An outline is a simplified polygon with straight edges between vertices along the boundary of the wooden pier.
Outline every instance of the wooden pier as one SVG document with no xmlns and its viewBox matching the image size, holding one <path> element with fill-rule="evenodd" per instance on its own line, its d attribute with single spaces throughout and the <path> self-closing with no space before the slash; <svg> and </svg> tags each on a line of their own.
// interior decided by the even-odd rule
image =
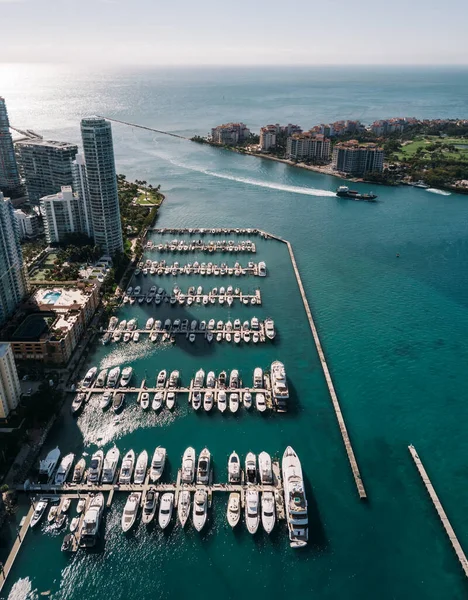
<svg viewBox="0 0 468 600">
<path fill-rule="evenodd" d="M 453 547 L 465 574 L 468 578 L 468 561 L 442 505 L 418 454 L 413 445 L 409 445 L 408 448 L 428 493 L 435 508 L 443 525 L 447 535 Z"/>
<path fill-rule="evenodd" d="M 9 555 L 3 567 L 0 571 L 0 591 L 1 591 L 17 556 L 28 531 L 30 522 L 35 510 L 34 504 L 33 506 L 32 504 L 25 518 L 23 519 L 21 529 L 17 532 L 17 536 Z"/>
</svg>

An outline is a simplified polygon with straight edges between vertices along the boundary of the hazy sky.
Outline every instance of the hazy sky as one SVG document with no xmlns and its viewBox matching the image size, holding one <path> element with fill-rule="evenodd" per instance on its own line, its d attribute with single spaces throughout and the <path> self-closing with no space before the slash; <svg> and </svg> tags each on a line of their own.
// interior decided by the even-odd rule
<svg viewBox="0 0 468 600">
<path fill-rule="evenodd" d="M 202 64 L 427 64 L 468 64 L 467 0 L 393 0 L 389 2 L 334 0 L 293 0 L 288 2 L 283 0 L 119 0 L 0 0 L 0 62 L 29 62 L 33 61 L 167 65 Z"/>
</svg>

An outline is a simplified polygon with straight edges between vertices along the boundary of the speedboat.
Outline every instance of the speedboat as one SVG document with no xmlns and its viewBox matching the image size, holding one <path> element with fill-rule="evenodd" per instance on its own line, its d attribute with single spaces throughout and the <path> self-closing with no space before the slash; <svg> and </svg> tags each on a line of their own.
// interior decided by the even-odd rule
<svg viewBox="0 0 468 600">
<path fill-rule="evenodd" d="M 119 476 L 119 484 L 130 484 L 135 462 L 135 453 L 133 450 L 129 450 L 123 459 L 121 468 Z"/>
<path fill-rule="evenodd" d="M 266 275 L 266 266 L 265 262 L 261 261 L 258 264 L 258 275 L 262 277 L 265 277 Z"/>
<path fill-rule="evenodd" d="M 148 463 L 148 454 L 146 450 L 143 450 L 140 454 L 137 460 L 135 469 L 134 478 L 134 483 L 140 485 L 144 483 L 146 476 L 147 469 Z"/>
<path fill-rule="evenodd" d="M 86 398 L 86 394 L 84 393 L 80 393 L 75 396 L 75 397 L 72 402 L 71 407 L 71 413 L 74 414 L 78 413 L 78 412 L 83 406 Z"/>
<path fill-rule="evenodd" d="M 241 469 L 240 462 L 238 454 L 234 450 L 231 454 L 228 460 L 228 479 L 229 483 L 234 484 L 241 482 Z"/>
<path fill-rule="evenodd" d="M 213 392 L 211 391 L 207 391 L 204 395 L 203 405 L 204 409 L 206 412 L 210 412 L 213 406 Z"/>
<path fill-rule="evenodd" d="M 77 504 L 77 506 L 76 510 L 77 514 L 81 514 L 85 508 L 86 506 L 86 499 L 84 498 L 80 498 Z"/>
<path fill-rule="evenodd" d="M 237 370 L 233 370 L 230 375 L 229 386 L 232 389 L 238 389 L 239 387 L 239 371 Z"/>
<path fill-rule="evenodd" d="M 210 371 L 207 376 L 206 387 L 210 388 L 214 388 L 216 381 L 215 373 L 212 371 Z"/>
<path fill-rule="evenodd" d="M 171 410 L 174 408 L 175 404 L 176 396 L 175 392 L 174 392 L 171 391 L 166 394 L 166 405 L 169 410 Z"/>
<path fill-rule="evenodd" d="M 149 399 L 150 397 L 148 392 L 144 392 L 141 394 L 140 401 L 140 405 L 143 410 L 144 410 L 148 409 L 149 405 Z"/>
<path fill-rule="evenodd" d="M 80 520 L 80 518 L 79 517 L 76 517 L 72 518 L 69 528 L 70 533 L 74 533 L 78 527 Z"/>
<path fill-rule="evenodd" d="M 286 514 L 286 518 L 289 532 L 290 546 L 294 548 L 301 547 L 307 545 L 308 539 L 308 524 L 307 501 L 304 487 L 304 483 L 301 464 L 294 450 L 290 446 L 285 449 L 282 461 L 282 471 Z"/>
<path fill-rule="evenodd" d="M 98 378 L 97 376 L 95 387 L 104 387 L 105 384 L 107 379 L 108 369 L 104 369 L 99 372 Z"/>
<path fill-rule="evenodd" d="M 199 410 L 201 406 L 202 402 L 202 396 L 200 392 L 198 391 L 194 391 L 192 397 L 192 406 L 195 411 Z"/>
<path fill-rule="evenodd" d="M 235 413 L 238 411 L 240 402 L 239 401 L 239 394 L 235 393 L 231 393 L 229 396 L 229 406 L 230 412 Z"/>
<path fill-rule="evenodd" d="M 113 394 L 113 392 L 109 390 L 106 390 L 103 395 L 100 401 L 100 408 L 104 410 L 105 409 L 109 406 L 112 400 Z"/>
<path fill-rule="evenodd" d="M 122 409 L 125 401 L 125 394 L 121 393 L 116 393 L 113 397 L 112 403 L 112 407 L 114 412 L 117 413 Z"/>
<path fill-rule="evenodd" d="M 195 475 L 196 453 L 194 448 L 190 447 L 185 450 L 182 460 L 182 468 L 181 479 L 182 483 L 190 484 L 193 483 Z"/>
<path fill-rule="evenodd" d="M 241 333 L 238 331 L 237 330 L 234 334 L 234 341 L 236 344 L 240 343 L 241 339 Z"/>
<path fill-rule="evenodd" d="M 93 368 L 89 369 L 84 378 L 82 383 L 82 387 L 87 388 L 89 388 L 93 382 L 95 377 L 96 377 L 97 371 L 97 367 L 91 367 Z"/>
<path fill-rule="evenodd" d="M 262 393 L 257 393 L 256 396 L 256 408 L 258 412 L 265 412 L 267 407 L 266 408 L 266 404 L 265 395 Z"/>
<path fill-rule="evenodd" d="M 243 394 L 243 402 L 244 406 L 246 409 L 250 409 L 252 405 L 252 394 L 248 391 Z"/>
<path fill-rule="evenodd" d="M 154 318 L 150 317 L 147 321 L 145 327 L 146 330 L 151 330 L 154 324 Z"/>
<path fill-rule="evenodd" d="M 86 462 L 84 458 L 81 458 L 75 466 L 72 478 L 72 483 L 77 484 L 81 483 L 83 479 L 86 467 Z"/>
<path fill-rule="evenodd" d="M 259 454 L 258 460 L 260 479 L 261 483 L 265 485 L 271 485 L 273 482 L 272 463 L 270 455 L 264 451 Z"/>
<path fill-rule="evenodd" d="M 99 450 L 93 454 L 91 459 L 90 466 L 88 471 L 87 480 L 88 485 L 98 485 L 100 481 L 101 475 L 104 459 L 104 454 L 102 450 Z"/>
<path fill-rule="evenodd" d="M 52 524 L 55 520 L 58 514 L 58 506 L 56 505 L 50 507 L 47 517 L 47 520 L 48 524 Z"/>
<path fill-rule="evenodd" d="M 248 489 L 246 493 L 246 503 L 245 514 L 247 529 L 251 534 L 255 534 L 258 528 L 260 520 L 259 507 L 259 494 L 257 490 L 252 489 Z"/>
<path fill-rule="evenodd" d="M 31 529 L 32 528 L 36 526 L 42 518 L 43 515 L 48 505 L 48 500 L 46 499 L 42 499 L 35 505 L 35 509 L 29 525 Z"/>
<path fill-rule="evenodd" d="M 110 370 L 107 382 L 107 387 L 115 387 L 117 384 L 119 380 L 121 370 L 120 367 L 115 367 Z"/>
<path fill-rule="evenodd" d="M 122 530 L 125 532 L 129 531 L 132 526 L 134 525 L 139 509 L 141 497 L 141 492 L 132 492 L 128 497 L 128 498 L 123 511 L 121 521 Z"/>
<path fill-rule="evenodd" d="M 59 509 L 62 514 L 66 514 L 68 511 L 70 507 L 71 503 L 71 498 L 66 498 L 66 497 L 62 499 L 60 503 Z"/>
<path fill-rule="evenodd" d="M 182 528 L 184 528 L 190 513 L 191 501 L 191 493 L 187 490 L 182 490 L 179 495 L 178 502 L 178 518 Z"/>
<path fill-rule="evenodd" d="M 205 372 L 201 369 L 196 373 L 194 381 L 193 386 L 199 388 L 203 387 L 204 383 L 205 376 Z"/>
<path fill-rule="evenodd" d="M 193 522 L 194 526 L 197 531 L 201 531 L 205 524 L 207 519 L 207 507 L 208 501 L 207 494 L 206 490 L 202 489 L 198 489 L 195 493 L 194 499 L 193 510 Z"/>
<path fill-rule="evenodd" d="M 286 374 L 284 366 L 280 361 L 274 361 L 271 365 L 271 380 L 272 394 L 277 406 L 279 412 L 285 412 L 287 408 L 287 400 L 289 397 L 289 393 Z"/>
<path fill-rule="evenodd" d="M 165 370 L 161 370 L 157 376 L 156 387 L 160 388 L 164 388 L 166 381 L 167 375 L 167 371 Z"/>
<path fill-rule="evenodd" d="M 227 395 L 225 391 L 223 390 L 219 390 L 217 396 L 217 400 L 218 408 L 220 412 L 224 413 L 227 408 Z"/>
<path fill-rule="evenodd" d="M 258 367 L 254 369 L 253 382 L 253 387 L 258 389 L 263 387 L 263 373 L 262 368 Z"/>
<path fill-rule="evenodd" d="M 227 379 L 226 371 L 223 371 L 219 374 L 218 379 L 218 388 L 224 389 L 226 387 L 226 383 Z"/>
<path fill-rule="evenodd" d="M 166 449 L 162 447 L 157 447 L 153 455 L 151 464 L 150 473 L 150 478 L 151 482 L 155 482 L 159 480 L 163 474 L 166 458 Z"/>
<path fill-rule="evenodd" d="M 158 518 L 159 525 L 161 529 L 165 529 L 169 524 L 172 516 L 174 501 L 174 494 L 168 492 L 164 493 L 161 499 Z"/>
<path fill-rule="evenodd" d="M 245 466 L 245 470 L 246 480 L 248 484 L 256 484 L 257 474 L 256 457 L 254 453 L 250 452 L 246 455 Z"/>
<path fill-rule="evenodd" d="M 95 545 L 99 533 L 99 529 L 104 509 L 104 495 L 101 493 L 97 493 L 92 499 L 84 516 L 81 529 L 80 542 L 80 547 L 91 547 Z"/>
<path fill-rule="evenodd" d="M 229 496 L 227 511 L 227 518 L 228 522 L 231 527 L 235 527 L 238 523 L 240 519 L 240 511 L 241 507 L 240 498 L 240 494 L 237 492 L 232 492 Z"/>
<path fill-rule="evenodd" d="M 178 384 L 180 375 L 179 371 L 175 370 L 176 371 L 172 371 L 169 378 L 169 388 L 176 388 Z"/>
<path fill-rule="evenodd" d="M 153 520 L 156 510 L 159 497 L 159 493 L 152 488 L 147 491 L 145 498 L 142 514 L 142 522 L 145 524 L 149 524 Z"/>
<path fill-rule="evenodd" d="M 271 340 L 275 339 L 276 333 L 273 319 L 269 318 L 268 318 L 264 320 L 265 329 L 265 333 L 267 338 Z"/>
<path fill-rule="evenodd" d="M 261 518 L 263 527 L 266 533 L 270 534 L 274 527 L 276 518 L 275 515 L 275 503 L 274 496 L 273 492 L 269 491 L 262 492 L 261 501 Z"/>
<path fill-rule="evenodd" d="M 74 453 L 70 453 L 63 458 L 60 464 L 55 476 L 54 485 L 63 485 L 66 481 L 72 465 L 75 457 Z"/>
<path fill-rule="evenodd" d="M 156 392 L 153 399 L 152 404 L 152 410 L 157 411 L 161 409 L 163 400 L 163 394 L 160 392 Z"/>
<path fill-rule="evenodd" d="M 209 483 L 210 476 L 211 456 L 209 450 L 205 447 L 201 452 L 199 457 L 198 462 L 197 474 L 196 483 L 205 485 Z"/>
<path fill-rule="evenodd" d="M 133 369 L 131 366 L 127 366 L 122 370 L 122 374 L 120 382 L 120 387 L 127 387 L 129 384 L 132 378 L 133 374 Z"/>
<path fill-rule="evenodd" d="M 120 452 L 118 448 L 114 446 L 106 454 L 104 461 L 102 479 L 102 484 L 109 484 L 113 483 L 120 457 Z"/>
</svg>

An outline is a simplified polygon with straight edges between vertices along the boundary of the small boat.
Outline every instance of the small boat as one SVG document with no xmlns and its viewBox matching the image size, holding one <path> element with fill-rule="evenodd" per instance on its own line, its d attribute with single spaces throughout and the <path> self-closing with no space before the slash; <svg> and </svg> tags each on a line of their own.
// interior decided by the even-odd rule
<svg viewBox="0 0 468 600">
<path fill-rule="evenodd" d="M 261 260 L 258 264 L 258 275 L 262 277 L 265 277 L 266 275 L 266 263 L 262 261 Z"/>
<path fill-rule="evenodd" d="M 122 529 L 125 532 L 129 531 L 132 526 L 134 525 L 139 509 L 141 497 L 141 492 L 132 492 L 128 497 L 127 501 L 124 508 L 122 515 L 121 523 Z"/>
<path fill-rule="evenodd" d="M 193 483 L 195 476 L 196 454 L 194 448 L 190 447 L 185 450 L 182 460 L 182 468 L 181 479 L 182 483 L 190 484 Z"/>
<path fill-rule="evenodd" d="M 196 480 L 197 484 L 205 485 L 209 483 L 210 476 L 211 460 L 211 456 L 209 450 L 205 447 L 201 452 L 198 461 L 197 476 Z"/>
<path fill-rule="evenodd" d="M 217 395 L 217 402 L 219 411 L 223 413 L 226 411 L 227 407 L 227 395 L 225 391 L 224 390 L 220 390 Z"/>
<path fill-rule="evenodd" d="M 71 405 L 71 413 L 74 414 L 78 413 L 78 412 L 83 406 L 86 398 L 86 394 L 84 393 L 78 393 L 74 398 Z"/>
<path fill-rule="evenodd" d="M 254 369 L 253 383 L 253 387 L 258 389 L 263 387 L 263 373 L 262 368 L 258 367 Z"/>
<path fill-rule="evenodd" d="M 193 517 L 192 517 L 194 526 L 197 531 L 201 531 L 206 523 L 207 517 L 208 502 L 206 490 L 202 489 L 198 489 L 195 493 L 194 499 L 193 510 Z"/>
<path fill-rule="evenodd" d="M 58 512 L 58 507 L 56 504 L 55 506 L 51 506 L 47 518 L 47 522 L 50 524 L 52 524 L 55 520 L 57 516 Z"/>
<path fill-rule="evenodd" d="M 46 499 L 42 499 L 35 505 L 35 509 L 29 525 L 30 527 L 31 528 L 35 527 L 40 521 L 48 505 L 48 500 Z"/>
<path fill-rule="evenodd" d="M 246 457 L 245 466 L 245 470 L 246 480 L 248 484 L 255 484 L 257 479 L 257 473 L 256 458 L 255 453 L 249 452 Z"/>
<path fill-rule="evenodd" d="M 97 371 L 97 367 L 91 367 L 93 368 L 89 369 L 84 378 L 82 383 L 82 387 L 86 388 L 90 387 L 93 382 L 95 377 L 96 377 Z"/>
<path fill-rule="evenodd" d="M 61 547 L 61 551 L 66 552 L 71 552 L 73 549 L 73 545 L 74 535 L 70 533 L 70 534 L 65 535 Z"/>
<path fill-rule="evenodd" d="M 103 410 L 107 408 L 110 404 L 112 400 L 113 396 L 113 392 L 109 390 L 106 390 L 100 400 L 99 404 L 101 409 Z"/>
<path fill-rule="evenodd" d="M 131 479 L 133 472 L 135 460 L 135 453 L 133 450 L 129 450 L 123 459 L 122 464 L 119 476 L 119 484 L 131 484 Z"/>
<path fill-rule="evenodd" d="M 75 457 L 74 453 L 70 453 L 63 458 L 56 473 L 54 483 L 56 485 L 63 485 L 66 481 L 72 465 Z"/>
<path fill-rule="evenodd" d="M 157 447 L 153 455 L 151 464 L 150 473 L 150 478 L 151 482 L 155 482 L 159 480 L 163 474 L 166 458 L 166 449 L 162 447 Z"/>
<path fill-rule="evenodd" d="M 113 397 L 112 404 L 112 408 L 115 413 L 118 413 L 123 407 L 125 400 L 125 394 L 121 393 L 116 393 Z"/>
<path fill-rule="evenodd" d="M 104 459 L 104 454 L 102 450 L 99 450 L 93 454 L 91 459 L 90 466 L 88 471 L 87 480 L 88 485 L 98 485 L 100 481 L 101 475 Z"/>
<path fill-rule="evenodd" d="M 265 334 L 268 339 L 272 340 L 276 337 L 276 332 L 273 319 L 269 318 L 268 318 L 264 320 L 265 330 Z"/>
<path fill-rule="evenodd" d="M 236 344 L 240 343 L 241 339 L 241 333 L 237 331 L 236 331 L 234 335 L 234 341 Z"/>
<path fill-rule="evenodd" d="M 152 410 L 157 411 L 161 409 L 163 401 L 163 394 L 160 392 L 156 392 L 153 399 L 152 404 Z"/>
<path fill-rule="evenodd" d="M 140 485 L 144 483 L 146 477 L 148 462 L 148 454 L 146 450 L 143 450 L 140 454 L 137 460 L 135 469 L 134 478 L 134 483 Z"/>
<path fill-rule="evenodd" d="M 128 331 L 124 333 L 123 339 L 124 343 L 128 343 L 131 340 L 132 336 L 132 332 Z"/>
<path fill-rule="evenodd" d="M 239 394 L 235 393 L 231 393 L 229 396 L 229 406 L 230 412 L 235 413 L 238 411 L 240 403 L 239 400 Z"/>
<path fill-rule="evenodd" d="M 204 409 L 206 412 L 210 412 L 213 406 L 214 401 L 213 400 L 213 392 L 211 391 L 207 391 L 204 395 L 203 405 Z"/>
<path fill-rule="evenodd" d="M 165 529 L 169 524 L 172 516 L 174 501 L 174 493 L 164 493 L 161 499 L 158 518 L 159 525 L 161 529 Z"/>
<path fill-rule="evenodd" d="M 63 498 L 60 504 L 60 511 L 62 514 L 66 514 L 68 511 L 70 507 L 71 503 L 71 498 Z"/>
<path fill-rule="evenodd" d="M 244 406 L 246 409 L 250 409 L 252 405 L 252 394 L 248 391 L 243 394 L 243 402 Z"/>
<path fill-rule="evenodd" d="M 144 392 L 141 394 L 140 401 L 140 405 L 143 410 L 144 410 L 148 409 L 150 400 L 150 396 L 148 392 Z"/>
<path fill-rule="evenodd" d="M 99 372 L 98 378 L 97 376 L 95 387 L 103 387 L 106 383 L 108 373 L 108 369 L 104 369 Z"/>
<path fill-rule="evenodd" d="M 237 370 L 233 370 L 230 375 L 229 386 L 232 389 L 238 389 L 239 387 L 240 380 L 239 379 L 239 371 Z"/>
<path fill-rule="evenodd" d="M 78 501 L 76 510 L 77 514 L 81 514 L 85 508 L 86 504 L 86 499 L 84 498 L 80 498 Z"/>
<path fill-rule="evenodd" d="M 71 533 L 75 532 L 78 527 L 80 520 L 80 518 L 78 517 L 74 517 L 71 521 L 69 528 L 69 529 Z"/>
<path fill-rule="evenodd" d="M 160 388 L 164 388 L 166 382 L 167 376 L 167 371 L 165 370 L 161 370 L 157 376 L 156 387 Z"/>
<path fill-rule="evenodd" d="M 107 386 L 110 387 L 115 387 L 117 384 L 119 380 L 121 370 L 120 367 L 115 367 L 110 370 L 109 375 L 107 381 Z"/>
<path fill-rule="evenodd" d="M 174 388 L 178 386 L 180 375 L 179 371 L 175 370 L 171 372 L 169 379 L 169 386 L 170 388 Z"/>
<path fill-rule="evenodd" d="M 84 458 L 81 458 L 75 466 L 72 478 L 72 483 L 76 484 L 80 483 L 83 479 L 84 474 L 86 467 L 86 462 Z"/>
<path fill-rule="evenodd" d="M 256 408 L 258 412 L 265 412 L 267 407 L 266 408 L 266 404 L 265 395 L 262 393 L 257 393 L 256 396 Z"/>
<path fill-rule="evenodd" d="M 127 367 L 126 367 L 122 370 L 122 374 L 120 382 L 120 387 L 127 387 L 129 384 L 132 378 L 133 374 L 133 368 L 129 366 Z"/>
<path fill-rule="evenodd" d="M 231 454 L 228 460 L 228 479 L 229 483 L 235 484 L 241 482 L 241 469 L 240 462 L 238 454 L 234 450 Z"/>
<path fill-rule="evenodd" d="M 60 511 L 57 514 L 55 521 L 55 529 L 61 529 L 63 526 L 66 520 L 66 516 L 65 514 L 61 514 Z"/>
<path fill-rule="evenodd" d="M 178 518 L 182 528 L 184 528 L 190 513 L 191 501 L 191 493 L 187 490 L 182 490 L 179 495 L 178 502 Z"/>
<path fill-rule="evenodd" d="M 266 533 L 270 534 L 275 525 L 276 516 L 275 515 L 275 503 L 274 496 L 273 492 L 269 491 L 262 492 L 261 501 L 261 518 L 263 527 Z"/>
<path fill-rule="evenodd" d="M 218 379 L 218 388 L 224 389 L 226 386 L 227 376 L 226 371 L 223 371 L 219 374 Z"/>
<path fill-rule="evenodd" d="M 196 334 L 192 332 L 192 333 L 189 334 L 189 338 L 188 338 L 191 343 L 194 343 L 196 340 Z"/>
<path fill-rule="evenodd" d="M 118 464 L 120 457 L 120 452 L 118 448 L 114 446 L 106 454 L 104 461 L 102 479 L 102 484 L 109 484 L 113 483 Z"/>
<path fill-rule="evenodd" d="M 174 408 L 175 404 L 176 396 L 175 392 L 174 392 L 171 391 L 166 394 L 166 405 L 169 410 L 171 410 Z"/>
<path fill-rule="evenodd" d="M 145 524 L 149 524 L 153 520 L 156 510 L 159 497 L 159 493 L 152 488 L 147 491 L 145 498 L 142 514 L 142 522 Z"/>
<path fill-rule="evenodd" d="M 246 493 L 246 504 L 245 513 L 247 529 L 251 534 L 255 534 L 258 528 L 260 520 L 259 507 L 259 494 L 257 490 L 252 489 L 248 489 Z"/>
<path fill-rule="evenodd" d="M 215 386 L 216 380 L 215 373 L 212 371 L 210 371 L 207 376 L 206 385 L 206 387 L 210 388 L 214 388 Z"/>
<path fill-rule="evenodd" d="M 270 455 L 264 451 L 259 454 L 258 460 L 260 479 L 261 483 L 267 485 L 271 485 L 273 482 L 272 463 Z"/>
<path fill-rule="evenodd" d="M 228 522 L 231 527 L 235 527 L 238 523 L 240 519 L 240 509 L 241 511 L 240 494 L 237 492 L 232 492 L 229 496 L 227 511 L 227 518 Z"/>
<path fill-rule="evenodd" d="M 133 332 L 132 339 L 134 342 L 138 342 L 139 340 L 140 335 L 138 331 L 134 331 L 136 332 Z"/>
</svg>

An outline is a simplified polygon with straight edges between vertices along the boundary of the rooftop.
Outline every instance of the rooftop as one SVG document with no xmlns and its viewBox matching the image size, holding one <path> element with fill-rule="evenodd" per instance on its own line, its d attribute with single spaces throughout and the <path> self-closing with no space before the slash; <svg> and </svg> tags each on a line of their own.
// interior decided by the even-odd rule
<svg viewBox="0 0 468 600">
<path fill-rule="evenodd" d="M 85 304 L 90 294 L 87 290 L 78 288 L 55 287 L 53 288 L 39 288 L 34 294 L 32 299 L 43 311 L 46 307 L 53 308 L 54 310 L 63 309 L 67 310 L 72 308 L 76 309 Z"/>
<path fill-rule="evenodd" d="M 49 148 L 60 149 L 62 150 L 77 149 L 77 145 L 66 142 L 47 140 L 40 138 L 35 138 L 33 139 L 28 139 L 18 140 L 14 145 L 25 147 L 31 146 Z"/>
</svg>

